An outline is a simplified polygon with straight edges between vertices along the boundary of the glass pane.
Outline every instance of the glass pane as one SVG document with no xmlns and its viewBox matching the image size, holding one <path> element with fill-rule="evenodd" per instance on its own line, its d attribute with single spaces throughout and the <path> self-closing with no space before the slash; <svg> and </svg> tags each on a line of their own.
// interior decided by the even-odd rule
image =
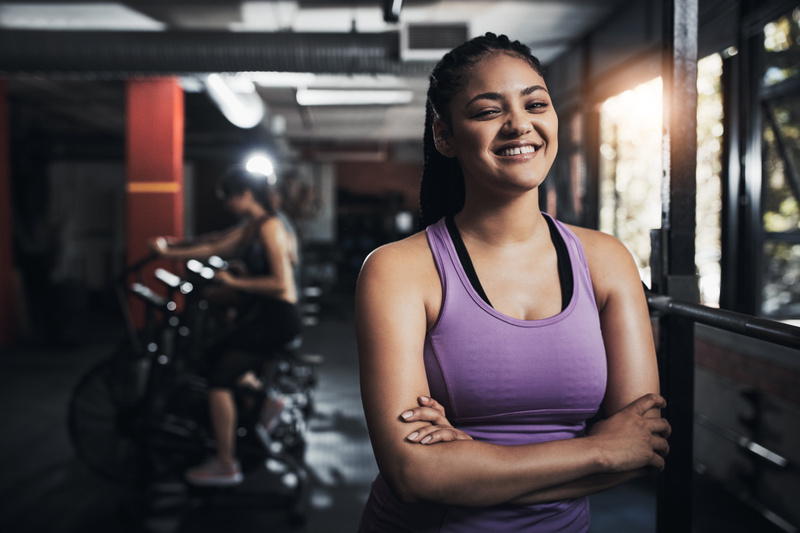
<svg viewBox="0 0 800 533">
<path fill-rule="evenodd" d="M 697 158 L 697 205 L 696 228 L 696 263 L 700 280 L 701 304 L 719 306 L 720 281 L 721 233 L 721 216 L 722 198 L 720 173 L 722 169 L 721 157 L 723 126 L 723 110 L 721 86 L 722 58 L 718 53 L 698 61 L 698 84 L 697 133 L 698 137 Z"/>
<path fill-rule="evenodd" d="M 793 181 L 798 179 L 797 171 L 800 167 L 800 97 L 793 97 L 771 102 L 765 113 L 763 175 L 763 217 L 764 229 L 769 232 L 784 232 L 800 229 L 800 211 L 797 197 L 793 189 Z M 800 193 L 800 182 L 795 186 Z"/>
<path fill-rule="evenodd" d="M 800 245 L 796 244 L 777 242 L 767 242 L 764 247 L 765 263 L 762 308 L 763 315 L 779 318 L 795 317 L 800 316 L 800 265 Z"/>
<path fill-rule="evenodd" d="M 800 74 L 800 8 L 795 8 L 792 12 L 764 26 L 765 71 L 763 82 L 767 86 L 776 84 Z"/>
<path fill-rule="evenodd" d="M 601 132 L 600 183 L 600 230 L 618 237 L 633 254 L 643 280 L 649 283 L 650 230 L 660 227 L 661 209 L 660 191 L 662 168 L 662 83 L 660 77 L 609 99 L 602 105 L 600 123 Z"/>
<path fill-rule="evenodd" d="M 601 109 L 600 213 L 600 229 L 619 238 L 633 252 L 643 280 L 649 283 L 650 230 L 660 227 L 662 158 L 661 78 L 658 78 L 605 101 Z M 715 305 L 719 304 L 721 232 L 720 228 L 721 198 L 722 103 L 721 90 L 722 58 L 717 53 L 698 62 L 698 119 L 696 253 L 695 258 L 699 273 L 702 304 Z"/>
</svg>

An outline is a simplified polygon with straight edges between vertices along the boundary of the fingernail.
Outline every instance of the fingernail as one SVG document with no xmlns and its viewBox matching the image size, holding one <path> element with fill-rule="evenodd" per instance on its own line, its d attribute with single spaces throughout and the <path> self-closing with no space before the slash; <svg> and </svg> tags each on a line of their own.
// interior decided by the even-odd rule
<svg viewBox="0 0 800 533">
<path fill-rule="evenodd" d="M 431 441 L 432 437 L 431 436 L 427 436 L 420 441 L 420 442 L 424 444 L 426 444 Z"/>
<path fill-rule="evenodd" d="M 420 434 L 417 432 L 413 432 L 412 434 L 408 435 L 407 439 L 411 441 L 412 441 L 417 438 L 417 436 Z"/>
<path fill-rule="evenodd" d="M 430 401 L 430 398 L 426 396 L 421 396 L 420 399 L 421 401 L 426 402 Z"/>
<path fill-rule="evenodd" d="M 401 416 L 403 419 L 407 419 L 411 417 L 413 414 L 414 413 L 410 410 L 407 411 L 401 414 Z"/>
</svg>

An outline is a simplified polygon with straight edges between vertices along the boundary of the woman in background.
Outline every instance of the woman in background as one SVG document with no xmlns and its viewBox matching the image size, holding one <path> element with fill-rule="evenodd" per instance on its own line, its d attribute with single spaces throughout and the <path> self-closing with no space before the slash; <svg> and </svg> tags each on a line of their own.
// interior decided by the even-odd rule
<svg viewBox="0 0 800 533">
<path fill-rule="evenodd" d="M 243 480 L 240 465 L 236 458 L 235 447 L 236 407 L 231 390 L 250 372 L 260 375 L 273 349 L 284 345 L 300 335 L 302 321 L 297 306 L 298 297 L 292 262 L 296 255 L 296 244 L 275 211 L 271 193 L 264 180 L 239 167 L 235 167 L 222 175 L 217 192 L 228 209 L 242 219 L 242 223 L 222 232 L 199 237 L 195 242 L 170 242 L 162 236 L 154 240 L 150 246 L 164 257 L 179 259 L 204 259 L 214 255 L 230 258 L 243 266 L 236 275 L 229 269 L 217 272 L 215 278 L 223 287 L 234 290 L 237 297 L 235 326 L 210 351 L 213 361 L 209 377 L 210 389 L 209 400 L 212 428 L 217 444 L 217 455 L 186 473 L 187 482 L 200 485 L 236 485 Z M 268 399 L 263 417 L 266 425 L 280 408 L 275 399 Z"/>
</svg>

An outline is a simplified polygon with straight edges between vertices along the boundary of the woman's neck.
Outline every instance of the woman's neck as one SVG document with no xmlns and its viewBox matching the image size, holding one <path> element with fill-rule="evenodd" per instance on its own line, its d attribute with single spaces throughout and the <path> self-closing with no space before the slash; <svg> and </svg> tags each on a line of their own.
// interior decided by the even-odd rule
<svg viewBox="0 0 800 533">
<path fill-rule="evenodd" d="M 530 240 L 547 233 L 548 229 L 540 211 L 538 199 L 538 189 L 534 189 L 512 199 L 481 198 L 477 200 L 469 201 L 476 196 L 467 195 L 464 207 L 455 217 L 456 222 L 461 232 L 470 237 L 494 245 L 512 244 Z"/>
<path fill-rule="evenodd" d="M 256 220 L 263 217 L 268 214 L 265 208 L 257 203 L 255 203 L 247 209 L 247 216 L 252 219 Z"/>
</svg>

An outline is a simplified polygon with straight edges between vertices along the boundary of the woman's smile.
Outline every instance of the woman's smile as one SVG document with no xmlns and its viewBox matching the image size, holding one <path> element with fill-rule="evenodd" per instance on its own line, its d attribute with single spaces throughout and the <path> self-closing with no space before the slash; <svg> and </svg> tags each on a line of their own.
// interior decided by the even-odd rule
<svg viewBox="0 0 800 533">
<path fill-rule="evenodd" d="M 538 147 L 532 144 L 524 143 L 513 143 L 495 151 L 495 154 L 502 157 L 514 157 L 518 159 L 529 159 L 533 154 L 537 153 L 540 147 Z M 518 156 L 529 156 L 527 157 L 516 157 Z"/>
</svg>

